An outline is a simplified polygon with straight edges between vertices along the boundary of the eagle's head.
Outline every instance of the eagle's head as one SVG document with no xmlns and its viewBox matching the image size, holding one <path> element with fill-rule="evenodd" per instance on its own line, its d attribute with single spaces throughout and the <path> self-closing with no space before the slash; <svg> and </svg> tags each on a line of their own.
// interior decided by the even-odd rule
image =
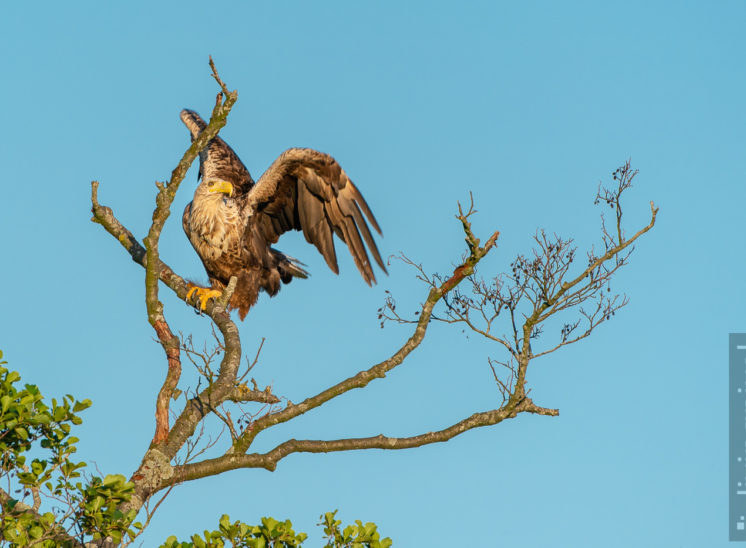
<svg viewBox="0 0 746 548">
<path fill-rule="evenodd" d="M 204 183 L 206 190 L 208 194 L 223 194 L 232 197 L 234 189 L 233 185 L 229 182 L 224 180 L 218 179 L 207 179 Z"/>
<path fill-rule="evenodd" d="M 194 197 L 197 203 L 204 204 L 206 207 L 209 203 L 211 207 L 218 207 L 219 205 L 226 204 L 234 197 L 234 187 L 232 183 L 218 178 L 209 178 L 201 182 L 196 189 Z"/>
</svg>

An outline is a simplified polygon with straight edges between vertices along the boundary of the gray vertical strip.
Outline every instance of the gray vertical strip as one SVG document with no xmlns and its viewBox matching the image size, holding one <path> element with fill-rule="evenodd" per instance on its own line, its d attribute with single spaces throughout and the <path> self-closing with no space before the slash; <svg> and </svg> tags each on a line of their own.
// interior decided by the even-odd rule
<svg viewBox="0 0 746 548">
<path fill-rule="evenodd" d="M 746 541 L 746 333 L 730 333 L 729 338 L 729 537 L 730 541 Z"/>
</svg>

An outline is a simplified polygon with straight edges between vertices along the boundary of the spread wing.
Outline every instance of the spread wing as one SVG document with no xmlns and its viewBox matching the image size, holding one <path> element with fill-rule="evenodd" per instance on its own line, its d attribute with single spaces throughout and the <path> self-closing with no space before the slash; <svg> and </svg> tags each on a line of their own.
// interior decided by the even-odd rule
<svg viewBox="0 0 746 548">
<path fill-rule="evenodd" d="M 368 249 L 382 270 L 386 270 L 368 224 L 381 234 L 380 228 L 363 197 L 341 167 L 331 156 L 311 149 L 291 148 L 280 155 L 249 192 L 246 206 L 254 222 L 249 222 L 247 229 L 251 231 L 248 238 L 261 238 L 268 243 L 275 243 L 281 234 L 291 229 L 302 230 L 306 241 L 316 246 L 334 273 L 339 272 L 332 233 L 336 234 L 346 244 L 363 279 L 371 286 L 376 280 L 368 254 Z"/>
<path fill-rule="evenodd" d="M 215 137 L 200 153 L 199 179 L 220 179 L 232 183 L 237 194 L 242 194 L 248 192 L 254 183 L 250 173 L 230 146 L 219 137 Z M 185 109 L 181 111 L 180 118 L 190 131 L 192 142 L 207 125 L 197 113 L 191 110 Z"/>
</svg>

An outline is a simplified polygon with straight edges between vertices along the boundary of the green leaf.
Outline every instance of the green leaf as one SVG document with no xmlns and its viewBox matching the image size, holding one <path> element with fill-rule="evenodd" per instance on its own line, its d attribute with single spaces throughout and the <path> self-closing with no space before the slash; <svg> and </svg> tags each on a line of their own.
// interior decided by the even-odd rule
<svg viewBox="0 0 746 548">
<path fill-rule="evenodd" d="M 73 408 L 72 412 L 77 413 L 91 407 L 92 403 L 90 399 L 86 399 L 82 401 L 76 401 L 73 407 Z"/>
<path fill-rule="evenodd" d="M 103 486 L 113 486 L 123 484 L 127 481 L 124 475 L 118 474 L 112 475 L 106 475 L 103 481 Z"/>
</svg>

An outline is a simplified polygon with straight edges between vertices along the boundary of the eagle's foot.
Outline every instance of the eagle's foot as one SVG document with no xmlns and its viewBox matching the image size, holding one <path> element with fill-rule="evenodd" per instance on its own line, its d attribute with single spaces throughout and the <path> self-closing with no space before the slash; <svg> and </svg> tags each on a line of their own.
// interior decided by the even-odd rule
<svg viewBox="0 0 746 548">
<path fill-rule="evenodd" d="M 207 301 L 211 298 L 217 299 L 223 295 L 221 291 L 209 288 L 203 288 L 196 286 L 192 286 L 189 290 L 186 296 L 187 303 L 195 293 L 198 298 L 200 312 L 204 311 L 207 305 Z"/>
</svg>

